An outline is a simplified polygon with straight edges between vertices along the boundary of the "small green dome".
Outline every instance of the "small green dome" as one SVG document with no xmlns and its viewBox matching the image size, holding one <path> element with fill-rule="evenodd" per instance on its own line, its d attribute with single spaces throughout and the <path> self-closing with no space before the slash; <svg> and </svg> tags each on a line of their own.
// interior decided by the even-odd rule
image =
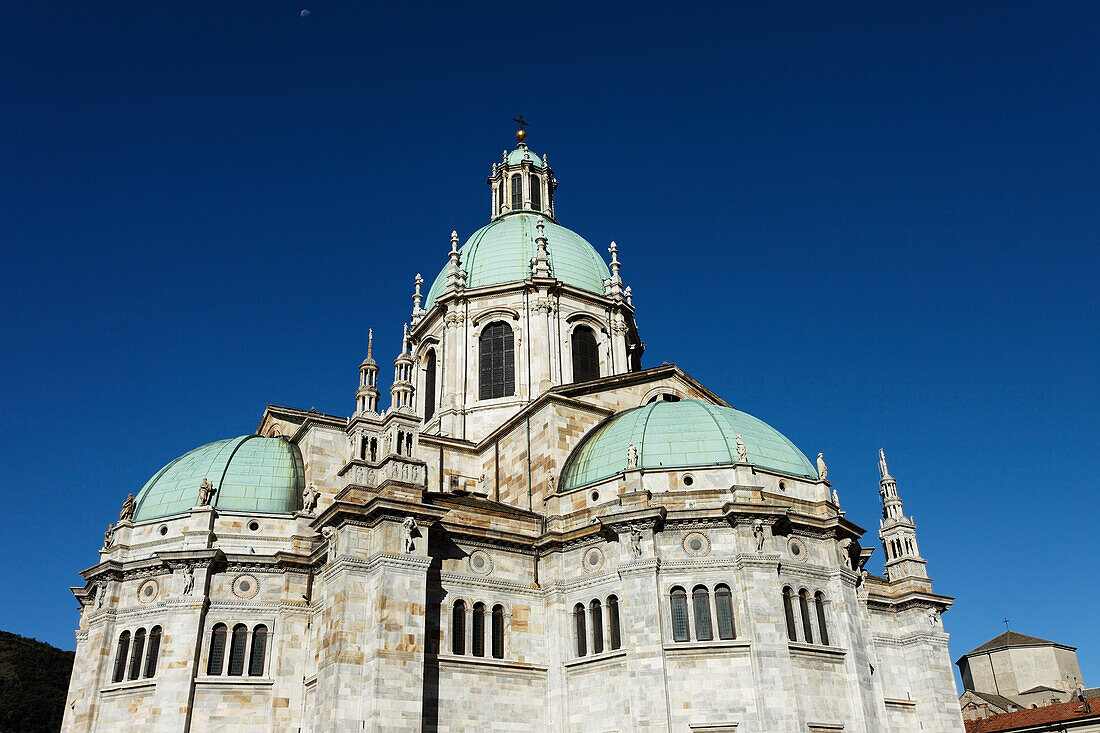
<svg viewBox="0 0 1100 733">
<path fill-rule="evenodd" d="M 137 495 L 134 521 L 142 521 L 184 512 L 199 504 L 199 485 L 207 478 L 216 490 L 212 504 L 219 509 L 230 511 L 292 513 L 297 510 L 304 483 L 303 461 L 298 447 L 285 439 L 249 435 L 212 442 L 194 449 L 167 464 L 150 479 Z"/>
<path fill-rule="evenodd" d="M 530 261 L 536 255 L 537 214 L 518 213 L 504 216 L 477 230 L 460 249 L 461 265 L 468 273 L 466 287 L 471 288 L 527 280 L 530 276 L 531 268 Z M 608 266 L 592 245 L 575 232 L 545 219 L 544 228 L 550 260 L 554 277 L 568 284 L 600 295 L 604 294 L 604 281 L 610 277 Z M 448 266 L 444 267 L 433 283 L 425 300 L 424 309 L 430 311 L 436 299 L 446 291 Z"/>
<path fill-rule="evenodd" d="M 567 460 L 560 485 L 563 491 L 615 476 L 626 468 L 628 448 L 632 443 L 638 452 L 638 466 L 649 469 L 733 464 L 737 462 L 736 436 L 740 434 L 748 452 L 748 463 L 794 476 L 817 479 L 817 472 L 805 455 L 784 436 L 761 420 L 738 410 L 691 399 L 673 402 L 658 401 L 614 415 L 591 430 Z"/>
<path fill-rule="evenodd" d="M 544 165 L 541 159 L 533 152 L 528 149 L 525 144 L 521 143 L 518 147 L 509 153 L 507 159 L 508 165 L 518 165 L 526 160 L 533 164 L 533 167 L 542 168 Z"/>
</svg>

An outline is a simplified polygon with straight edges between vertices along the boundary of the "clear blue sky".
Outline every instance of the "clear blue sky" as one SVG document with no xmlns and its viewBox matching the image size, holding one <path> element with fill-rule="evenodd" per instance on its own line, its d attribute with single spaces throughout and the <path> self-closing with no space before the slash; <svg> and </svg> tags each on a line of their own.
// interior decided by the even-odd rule
<svg viewBox="0 0 1100 733">
<path fill-rule="evenodd" d="M 945 620 L 955 657 L 1004 630 L 1003 617 L 1018 631 L 1076 645 L 1087 682 L 1100 686 L 1094 498 L 1100 473 L 1098 365 L 1100 6 L 1094 3 L 651 4 L 457 4 L 247 1 L 199 3 L 82 2 L 9 5 L 0 30 L 0 199 L 3 258 L 0 451 L 9 559 L 0 567 L 0 627 L 71 649 L 77 614 L 68 586 L 80 583 L 124 497 L 171 458 L 203 442 L 253 431 L 267 402 L 349 414 L 370 326 L 381 362 L 396 354 L 417 271 L 429 282 L 445 263 L 451 229 L 466 237 L 489 218 L 486 175 L 512 140 L 514 115 L 529 119 L 531 148 L 549 154 L 559 179 L 559 218 L 602 250 L 617 240 L 650 366 L 672 360 L 738 407 L 775 425 L 811 456 L 823 450 L 849 518 L 869 529 L 863 544 L 877 546 L 877 449 L 884 445 L 939 591 L 959 598 Z"/>
</svg>

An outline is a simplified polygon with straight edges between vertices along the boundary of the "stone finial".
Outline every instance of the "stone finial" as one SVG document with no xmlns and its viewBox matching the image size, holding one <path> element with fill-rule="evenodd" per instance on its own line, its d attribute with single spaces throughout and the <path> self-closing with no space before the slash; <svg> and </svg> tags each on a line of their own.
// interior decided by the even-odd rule
<svg viewBox="0 0 1100 733">
<path fill-rule="evenodd" d="M 372 358 L 373 338 L 373 332 L 372 328 L 368 328 L 368 345 L 367 358 L 368 360 Z"/>
<path fill-rule="evenodd" d="M 408 353 L 409 345 L 409 327 L 407 322 L 403 326 L 403 333 L 401 351 L 401 355 L 404 355 Z"/>
<path fill-rule="evenodd" d="M 820 480 L 826 480 L 828 475 L 828 469 L 823 457 L 823 453 L 819 452 L 817 456 L 816 462 Z"/>
<path fill-rule="evenodd" d="M 414 279 L 414 293 L 412 297 L 414 306 L 413 309 L 412 317 L 415 321 L 420 315 L 422 311 L 422 299 L 421 288 L 423 283 L 423 279 L 420 273 L 417 273 Z"/>
<path fill-rule="evenodd" d="M 545 224 L 543 217 L 539 216 L 536 223 L 537 233 L 535 241 L 537 246 L 537 251 L 532 263 L 532 275 L 535 277 L 546 278 L 551 276 L 551 270 L 548 252 L 548 242 L 544 232 Z"/>
<path fill-rule="evenodd" d="M 545 152 L 542 156 L 542 160 L 544 167 L 549 167 L 547 155 Z"/>
<path fill-rule="evenodd" d="M 880 473 L 880 478 L 885 479 L 891 477 L 889 471 L 884 451 L 881 447 L 879 450 L 879 462 L 878 462 Z"/>
<path fill-rule="evenodd" d="M 624 289 L 623 296 L 624 294 L 624 299 L 628 305 L 632 306 L 632 290 L 630 286 L 628 286 Z"/>
<path fill-rule="evenodd" d="M 508 152 L 506 149 L 502 151 L 502 164 L 501 162 L 502 167 L 506 166 L 507 164 Z"/>
<path fill-rule="evenodd" d="M 136 506 L 134 496 L 131 492 L 124 501 L 119 517 L 119 521 L 131 521 L 133 518 Z"/>
<path fill-rule="evenodd" d="M 620 273 L 621 264 L 617 257 L 618 248 L 616 242 L 612 241 L 609 246 L 608 251 L 611 255 L 610 269 L 611 273 L 610 284 L 608 288 L 608 295 L 617 300 L 621 300 L 623 295 L 622 280 Z"/>
<path fill-rule="evenodd" d="M 448 289 L 463 290 L 466 284 L 465 274 L 461 267 L 461 257 L 458 249 L 459 241 L 457 231 L 453 229 L 450 240 L 451 248 L 449 255 L 449 260 L 447 282 Z"/>
</svg>

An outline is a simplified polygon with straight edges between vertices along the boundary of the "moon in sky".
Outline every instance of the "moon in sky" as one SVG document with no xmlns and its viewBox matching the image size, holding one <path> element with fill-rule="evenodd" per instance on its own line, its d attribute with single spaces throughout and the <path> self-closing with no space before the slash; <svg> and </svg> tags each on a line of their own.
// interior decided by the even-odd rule
<svg viewBox="0 0 1100 733">
<path fill-rule="evenodd" d="M 304 18 L 309 16 L 311 14 L 310 10 L 306 9 L 302 9 L 300 13 L 300 17 Z"/>
</svg>

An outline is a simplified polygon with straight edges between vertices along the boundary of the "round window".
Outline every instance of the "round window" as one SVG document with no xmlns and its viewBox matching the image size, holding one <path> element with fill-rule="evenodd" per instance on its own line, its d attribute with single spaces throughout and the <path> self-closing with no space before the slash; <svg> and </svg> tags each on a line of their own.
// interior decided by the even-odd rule
<svg viewBox="0 0 1100 733">
<path fill-rule="evenodd" d="M 805 560 L 806 556 L 806 548 L 801 540 L 792 537 L 788 542 L 788 551 L 792 558 L 796 560 Z"/>
<path fill-rule="evenodd" d="M 469 556 L 468 561 L 469 567 L 472 572 L 485 575 L 491 572 L 493 567 L 493 562 L 491 557 L 485 552 L 481 550 L 476 550 Z"/>
<path fill-rule="evenodd" d="M 158 530 L 159 534 L 163 536 L 167 535 L 168 531 L 168 529 L 167 525 L 161 525 Z"/>
<path fill-rule="evenodd" d="M 583 563 L 584 570 L 588 572 L 594 572 L 600 569 L 604 562 L 604 556 L 601 550 L 597 548 L 593 548 L 585 553 Z"/>
<path fill-rule="evenodd" d="M 253 532 L 258 532 L 260 528 L 260 524 L 257 520 L 252 520 L 247 525 L 249 530 Z"/>
<path fill-rule="evenodd" d="M 709 539 L 703 534 L 699 532 L 691 532 L 684 537 L 682 543 L 685 552 L 690 556 L 703 556 L 708 554 L 710 549 Z"/>
<path fill-rule="evenodd" d="M 594 489 L 591 493 L 591 500 L 594 502 L 598 501 L 600 497 L 599 492 L 595 490 Z"/>
<path fill-rule="evenodd" d="M 686 475 L 683 479 L 683 484 L 689 487 L 693 485 L 694 481 L 693 477 L 690 475 Z"/>
<path fill-rule="evenodd" d="M 253 597 L 258 593 L 259 587 L 257 579 L 253 576 L 249 575 L 241 575 L 234 579 L 232 586 L 233 593 L 238 597 L 248 599 Z"/>
<path fill-rule="evenodd" d="M 138 593 L 140 603 L 149 603 L 155 600 L 159 592 L 159 585 L 156 580 L 151 579 L 144 582 L 140 587 Z"/>
</svg>

